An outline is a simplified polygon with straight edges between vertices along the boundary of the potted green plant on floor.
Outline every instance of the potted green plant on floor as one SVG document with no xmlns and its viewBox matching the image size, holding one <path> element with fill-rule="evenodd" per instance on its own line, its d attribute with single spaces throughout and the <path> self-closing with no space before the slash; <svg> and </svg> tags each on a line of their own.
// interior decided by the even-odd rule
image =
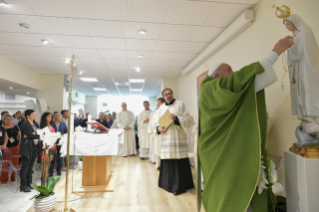
<svg viewBox="0 0 319 212">
<path fill-rule="evenodd" d="M 41 185 L 31 184 L 32 187 L 40 193 L 30 199 L 34 199 L 34 204 L 33 202 L 34 210 L 37 212 L 48 212 L 52 211 L 55 206 L 57 202 L 57 197 L 55 193 L 53 191 L 55 187 L 55 185 L 60 181 L 61 177 L 56 178 L 56 179 L 52 177 L 48 177 L 46 181 L 45 180 L 44 185 Z"/>
<path fill-rule="evenodd" d="M 82 167 L 83 161 L 83 156 L 80 156 L 78 157 L 80 161 L 78 162 L 78 166 L 81 171 Z"/>
</svg>

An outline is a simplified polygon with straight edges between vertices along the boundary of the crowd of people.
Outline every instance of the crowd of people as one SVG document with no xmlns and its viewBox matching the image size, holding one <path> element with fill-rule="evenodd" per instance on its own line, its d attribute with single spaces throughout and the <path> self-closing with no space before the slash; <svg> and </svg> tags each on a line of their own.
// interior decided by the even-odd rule
<svg viewBox="0 0 319 212">
<path fill-rule="evenodd" d="M 188 127 L 192 125 L 192 120 L 183 103 L 174 99 L 172 90 L 168 88 L 164 90 L 162 94 L 164 98 L 157 98 L 157 110 L 151 111 L 149 101 L 143 101 L 144 109 L 137 117 L 127 109 L 127 105 L 124 101 L 122 104 L 122 110 L 118 115 L 116 112 L 110 113 L 101 112 L 95 121 L 109 129 L 123 129 L 124 143 L 119 145 L 119 155 L 125 157 L 139 155 L 142 160 L 149 160 L 160 171 L 159 186 L 164 189 L 177 195 L 186 191 L 194 187 L 188 158 L 187 137 Z M 45 112 L 41 115 L 40 124 L 35 121 L 36 115 L 34 110 L 29 109 L 23 112 L 18 111 L 14 114 L 14 118 L 6 111 L 2 111 L 1 115 L 0 130 L 0 150 L 5 153 L 17 156 L 12 158 L 12 165 L 21 165 L 20 177 L 21 179 L 20 192 L 30 192 L 31 190 L 33 167 L 36 162 L 41 162 L 41 157 L 43 146 L 42 141 L 37 133 L 37 129 L 49 128 L 51 132 L 59 132 L 63 135 L 68 133 L 69 110 L 55 111 L 53 114 L 49 112 Z M 55 172 L 57 176 L 61 176 L 63 168 L 66 164 L 66 160 L 62 158 L 60 151 L 59 138 L 56 142 L 56 154 L 52 159 L 49 171 L 49 176 L 54 176 Z M 74 114 L 74 128 L 80 126 L 87 129 L 90 113 L 87 111 L 86 116 Z M 169 115 L 174 123 L 168 128 L 159 125 L 159 119 L 167 110 L 171 111 Z M 1 183 L 8 183 L 8 173 L 2 173 L 0 179 Z M 16 176 L 12 173 L 11 181 L 15 181 Z"/>
</svg>

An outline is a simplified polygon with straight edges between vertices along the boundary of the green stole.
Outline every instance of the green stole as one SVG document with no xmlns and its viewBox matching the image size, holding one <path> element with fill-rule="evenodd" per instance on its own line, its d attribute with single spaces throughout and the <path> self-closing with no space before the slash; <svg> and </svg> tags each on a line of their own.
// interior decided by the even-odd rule
<svg viewBox="0 0 319 212">
<path fill-rule="evenodd" d="M 265 144 L 266 146 L 267 124 L 265 98 L 264 89 L 257 93 L 255 91 L 255 76 L 265 71 L 258 61 L 257 62 L 243 68 L 232 76 L 215 79 L 208 77 L 203 81 L 200 87 L 199 106 L 199 127 L 198 150 L 197 190 L 198 204 L 198 211 L 200 210 L 201 198 L 207 212 L 245 212 L 251 203 L 253 212 L 268 212 L 268 198 L 267 191 L 263 191 L 259 196 L 257 192 L 257 186 L 260 170 L 261 155 L 266 155 Z M 203 172 L 205 186 L 201 194 L 201 168 Z"/>
</svg>

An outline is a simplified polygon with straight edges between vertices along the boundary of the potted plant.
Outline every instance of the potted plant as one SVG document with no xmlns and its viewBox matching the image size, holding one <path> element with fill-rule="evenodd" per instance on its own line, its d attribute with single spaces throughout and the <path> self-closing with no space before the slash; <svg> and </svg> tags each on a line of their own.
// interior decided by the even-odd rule
<svg viewBox="0 0 319 212">
<path fill-rule="evenodd" d="M 78 166 L 81 171 L 82 167 L 83 161 L 83 156 L 80 156 L 78 157 L 80 161 L 78 162 Z"/>
<path fill-rule="evenodd" d="M 31 184 L 32 187 L 40 193 L 36 195 L 29 200 L 34 199 L 35 199 L 33 204 L 35 212 L 48 212 L 52 211 L 55 206 L 57 202 L 57 197 L 55 193 L 53 191 L 55 186 L 59 181 L 61 177 L 56 178 L 56 179 L 52 177 L 48 177 L 48 178 L 44 183 L 44 185 L 41 185 Z"/>
</svg>

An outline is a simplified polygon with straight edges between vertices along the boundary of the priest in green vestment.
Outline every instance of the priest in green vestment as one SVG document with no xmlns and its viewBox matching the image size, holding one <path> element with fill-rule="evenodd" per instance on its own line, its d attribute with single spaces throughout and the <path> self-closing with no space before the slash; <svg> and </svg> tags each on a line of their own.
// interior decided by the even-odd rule
<svg viewBox="0 0 319 212">
<path fill-rule="evenodd" d="M 279 55 L 292 45 L 292 37 L 288 36 L 279 41 L 268 56 L 258 62 L 253 63 L 234 73 L 228 64 L 223 63 L 215 66 L 210 69 L 207 77 L 202 83 L 200 87 L 199 104 L 199 127 L 198 150 L 197 191 L 198 199 L 198 210 L 200 210 L 200 201 L 202 199 L 206 212 L 244 212 L 248 211 L 257 212 L 269 212 L 267 192 L 263 192 L 259 195 L 256 189 L 259 178 L 261 163 L 261 157 L 267 154 L 265 149 L 266 143 L 267 124 L 266 111 L 264 88 L 274 83 L 277 79 L 276 73 L 272 67 Z M 204 177 L 204 188 L 201 193 L 201 169 Z"/>
</svg>

